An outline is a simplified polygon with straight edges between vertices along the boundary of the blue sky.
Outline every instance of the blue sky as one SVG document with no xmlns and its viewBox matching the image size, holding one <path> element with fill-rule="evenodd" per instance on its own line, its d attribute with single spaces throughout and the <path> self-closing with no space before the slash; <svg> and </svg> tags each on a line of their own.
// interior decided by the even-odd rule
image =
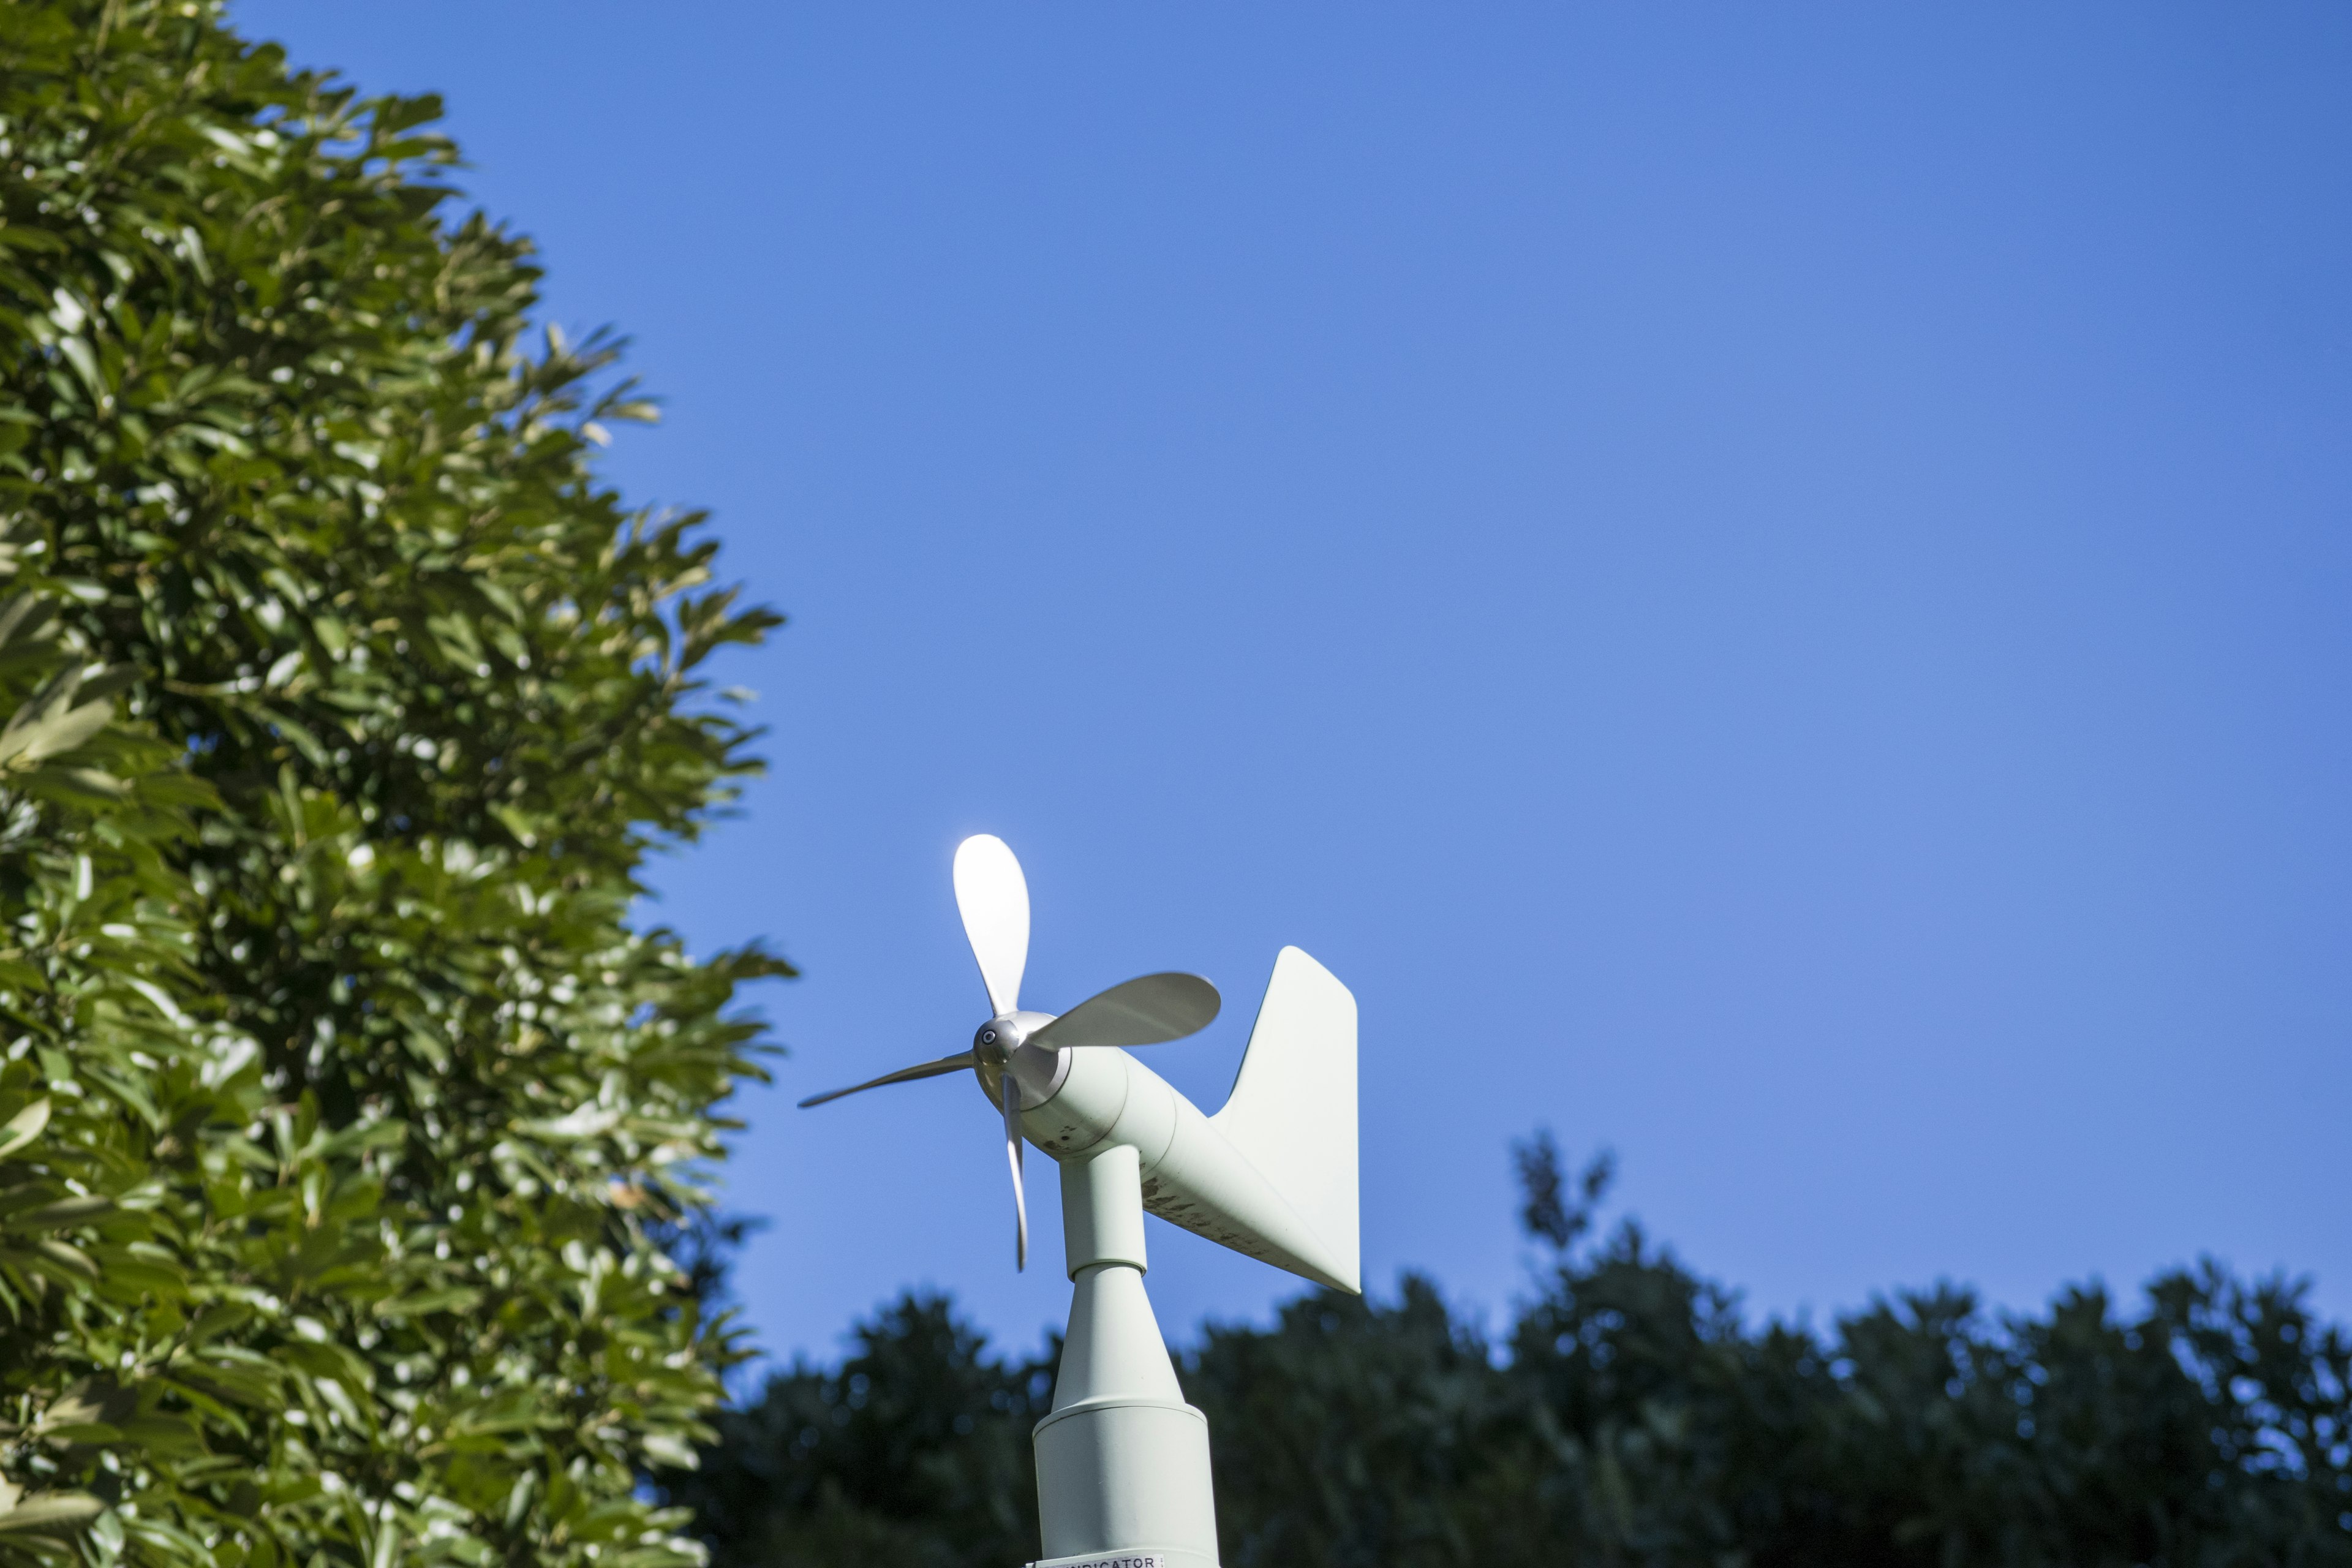
<svg viewBox="0 0 2352 1568">
<path fill-rule="evenodd" d="M 2197 1255 L 2313 1274 L 2328 1310 L 2352 1316 L 2352 1234 L 2343 1195 L 2352 1079 L 2352 13 L 2329 5 L 678 5 L 237 2 L 239 25 L 370 89 L 446 93 L 476 198 L 542 245 L 548 320 L 624 329 L 667 423 L 619 438 L 607 471 L 635 500 L 711 507 L 730 569 L 793 622 L 725 673 L 759 690 L 773 772 L 705 848 L 659 868 L 659 914 L 705 946 L 764 935 L 807 971 L 761 1000 L 783 1045 L 775 1089 L 748 1093 L 729 1204 L 769 1218 L 738 1283 L 766 1348 L 829 1354 L 852 1320 L 907 1284 L 941 1285 L 1023 1348 L 1066 1310 L 1050 1181 L 1039 1265 L 1016 1277 L 991 1107 L 955 1078 L 795 1113 L 796 1098 L 961 1047 L 985 1011 L 948 885 L 953 844 L 993 830 L 1024 858 L 1037 912 L 1026 997 L 1051 1010 L 1138 972 L 1190 967 L 1224 987 L 1227 1016 L 1151 1061 L 1209 1109 L 1223 1098 L 1276 948 L 1296 942 L 1346 980 L 1362 1005 L 1365 1272 L 1383 1293 L 1408 1267 L 1495 1313 L 1526 1287 L 1507 1145 L 1537 1125 L 1621 1155 L 1620 1206 L 1764 1312 L 1835 1312 L 1884 1289 L 1954 1278 L 2021 1308 L 2093 1275 L 2124 1289 Z M 1296 1282 L 1154 1223 L 1152 1292 L 1170 1331 L 1266 1312 Z"/>
</svg>

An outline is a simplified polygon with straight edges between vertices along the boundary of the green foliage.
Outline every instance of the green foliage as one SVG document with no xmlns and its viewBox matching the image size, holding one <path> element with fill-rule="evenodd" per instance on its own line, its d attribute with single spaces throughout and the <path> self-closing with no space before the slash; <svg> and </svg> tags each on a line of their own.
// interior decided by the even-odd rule
<svg viewBox="0 0 2352 1568">
<path fill-rule="evenodd" d="M 16 1458 L 0 1511 L 0 1553 L 37 1555 L 99 1516 L 99 1497 L 55 1485 L 20 1500 L 21 1484 L 88 1472 L 93 1456 L 133 1444 L 184 1460 L 201 1448 L 195 1427 L 163 1393 L 177 1381 L 204 1401 L 254 1376 L 236 1352 L 194 1327 L 163 1165 L 188 1152 L 187 1130 L 216 1114 L 259 1110 L 259 1099 L 229 1087 L 254 1055 L 250 1044 L 184 1011 L 171 994 L 190 989 L 193 939 L 184 918 L 185 879 L 166 856 L 189 837 L 188 808 L 211 805 L 211 792 L 173 768 L 169 746 L 111 722 L 124 671 L 92 664 L 80 639 L 59 636 L 60 587 L 18 567 L 16 547 L 0 543 L 15 592 L 0 607 L 0 972 L 12 1037 L 0 1072 L 0 1359 L 1 1420 Z M 170 1342 L 157 1374 L 134 1390 L 110 1374 L 154 1339 Z M 110 1496 L 119 1477 L 98 1478 Z"/>
<path fill-rule="evenodd" d="M 696 1209 L 756 1028 L 728 1011 L 737 984 L 790 971 L 757 950 L 691 960 L 673 934 L 628 922 L 646 853 L 693 836 L 751 767 L 748 732 L 702 688 L 702 661 L 775 624 L 711 582 L 698 519 L 629 512 L 590 465 L 612 421 L 649 416 L 625 386 L 593 391 L 611 345 L 523 347 L 537 280 L 525 242 L 449 207 L 433 100 L 362 100 L 232 36 L 213 3 L 0 3 L 0 508 L 17 574 L 0 652 L 0 1005 L 7 1037 L 0 1081 L 0 1556 L 212 1563 L 686 1564 L 698 1553 L 635 1489 L 649 1466 L 690 1462 L 734 1343 L 663 1246 Z"/>
<path fill-rule="evenodd" d="M 835 1370 L 799 1363 L 769 1380 L 759 1401 L 718 1416 L 718 1436 L 696 1473 L 670 1479 L 669 1500 L 694 1510 L 696 1532 L 712 1545 L 715 1562 L 733 1564 L 889 1563 L 895 1568 L 950 1568 L 963 1563 L 1015 1564 L 1035 1556 L 1038 1526 L 1029 1430 L 1050 1408 L 1051 1360 L 1004 1364 L 985 1358 L 985 1342 L 937 1296 L 908 1296 L 856 1331 L 856 1350 Z"/>
<path fill-rule="evenodd" d="M 2352 1563 L 2352 1335 L 2314 1319 L 2297 1285 L 2238 1282 L 2212 1267 L 2163 1276 L 2129 1313 L 2094 1289 L 2064 1292 L 2045 1315 L 1991 1316 L 1966 1292 L 1945 1288 L 1876 1304 L 1819 1332 L 1780 1322 L 1748 1328 L 1732 1299 L 1623 1225 L 1603 1243 L 1586 1243 L 1612 1168 L 1604 1157 L 1571 1181 L 1548 1137 L 1519 1150 L 1523 1222 L 1550 1257 L 1501 1345 L 1492 1345 L 1427 1282 L 1408 1277 L 1393 1304 L 1318 1291 L 1289 1303 L 1272 1330 L 1214 1326 L 1180 1364 L 1186 1394 L 1209 1417 L 1227 1568 L 1540 1568 L 1560 1563 L 2072 1568 Z M 727 1445 L 683 1490 L 719 1568 L 821 1568 L 882 1561 L 971 1566 L 1014 1562 L 1034 1536 L 1007 1541 L 972 1530 L 972 1481 L 1002 1473 L 1036 1405 L 1000 1403 L 999 1390 L 1043 1386 L 1046 1367 L 993 1364 L 938 1301 L 903 1304 L 859 1331 L 859 1352 L 836 1373 L 799 1366 L 720 1423 Z M 972 1428 L 961 1452 L 941 1439 L 961 1422 Z"/>
</svg>

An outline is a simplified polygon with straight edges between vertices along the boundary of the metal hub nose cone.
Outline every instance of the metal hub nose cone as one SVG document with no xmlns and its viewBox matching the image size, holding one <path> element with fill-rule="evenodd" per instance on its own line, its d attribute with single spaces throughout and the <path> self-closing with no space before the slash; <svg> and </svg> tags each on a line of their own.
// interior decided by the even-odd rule
<svg viewBox="0 0 2352 1568">
<path fill-rule="evenodd" d="M 983 1024 L 974 1035 L 974 1051 L 982 1056 L 1000 1060 L 1009 1057 L 1025 1041 L 1026 1034 L 1019 1025 L 1007 1018 L 996 1018 Z"/>
</svg>

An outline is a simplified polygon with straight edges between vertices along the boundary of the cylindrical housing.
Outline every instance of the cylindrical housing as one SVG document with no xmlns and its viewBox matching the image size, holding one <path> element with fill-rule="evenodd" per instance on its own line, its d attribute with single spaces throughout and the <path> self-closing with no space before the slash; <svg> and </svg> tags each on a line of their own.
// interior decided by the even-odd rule
<svg viewBox="0 0 2352 1568">
<path fill-rule="evenodd" d="M 1132 1145 L 1114 1145 L 1097 1152 L 1066 1157 L 1059 1167 L 1066 1237 L 1066 1268 L 1069 1278 L 1076 1280 L 1082 1269 L 1096 1264 L 1120 1263 L 1147 1270 L 1139 1157 Z"/>
<path fill-rule="evenodd" d="M 1145 1209 L 1223 1246 L 1326 1284 L 1355 1290 L 1354 1264 L 1334 1257 L 1270 1182 L 1219 1132 L 1213 1122 L 1126 1050 L 1101 1047 L 1064 1050 L 1070 1066 L 1048 1099 L 1024 1112 L 1023 1122 L 1028 1139 L 1060 1162 L 1111 1146 L 1128 1145 L 1137 1152 Z"/>
<path fill-rule="evenodd" d="M 1218 1568 L 1207 1425 L 1201 1412 L 1181 1402 L 1108 1397 L 1058 1409 L 1036 1426 L 1034 1438 L 1040 1488 L 1042 1542 L 1046 1564 L 1160 1560 L 1161 1568 Z"/>
</svg>

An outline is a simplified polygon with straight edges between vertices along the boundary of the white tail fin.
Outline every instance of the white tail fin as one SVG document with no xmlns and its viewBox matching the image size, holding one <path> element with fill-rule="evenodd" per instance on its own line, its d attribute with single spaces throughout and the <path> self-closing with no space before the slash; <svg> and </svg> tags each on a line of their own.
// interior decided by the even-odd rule
<svg viewBox="0 0 2352 1568">
<path fill-rule="evenodd" d="M 1211 1123 L 1266 1178 L 1337 1259 L 1347 1289 L 1360 1291 L 1358 1188 L 1357 1008 L 1352 994 L 1316 961 L 1297 947 L 1284 947 L 1279 954 L 1232 1093 Z"/>
</svg>

